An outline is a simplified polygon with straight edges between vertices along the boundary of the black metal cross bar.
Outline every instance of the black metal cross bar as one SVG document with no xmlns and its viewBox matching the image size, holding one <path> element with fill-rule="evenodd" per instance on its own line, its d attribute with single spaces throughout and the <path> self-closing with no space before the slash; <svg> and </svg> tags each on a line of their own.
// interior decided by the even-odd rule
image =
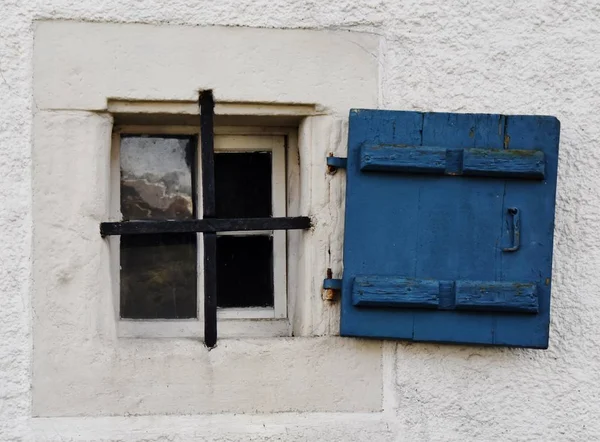
<svg viewBox="0 0 600 442">
<path fill-rule="evenodd" d="M 137 220 L 118 222 L 103 222 L 100 226 L 101 236 L 171 233 L 188 233 L 199 232 L 203 233 L 204 247 L 204 333 L 205 345 L 210 348 L 215 346 L 217 339 L 217 267 L 216 263 L 217 247 L 217 232 L 232 231 L 279 230 L 300 229 L 307 229 L 311 227 L 311 222 L 309 217 L 241 218 L 222 219 L 216 218 L 215 170 L 214 165 L 214 99 L 211 89 L 200 93 L 199 103 L 200 107 L 200 131 L 201 139 L 203 219 L 189 220 Z"/>
<path fill-rule="evenodd" d="M 311 227 L 310 217 L 280 217 L 278 218 L 240 218 L 222 219 L 214 218 L 176 221 L 162 220 L 107 222 L 101 223 L 101 235 L 103 236 L 168 233 L 210 233 L 232 231 L 280 230 L 297 229 L 306 229 Z"/>
<path fill-rule="evenodd" d="M 216 206 L 214 152 L 214 99 L 212 89 L 200 93 L 199 99 L 202 172 L 203 218 L 210 220 L 216 216 Z M 203 232 L 204 246 L 204 335 L 205 345 L 210 348 L 216 346 L 217 336 L 217 268 L 216 258 L 217 250 L 216 232 Z"/>
</svg>

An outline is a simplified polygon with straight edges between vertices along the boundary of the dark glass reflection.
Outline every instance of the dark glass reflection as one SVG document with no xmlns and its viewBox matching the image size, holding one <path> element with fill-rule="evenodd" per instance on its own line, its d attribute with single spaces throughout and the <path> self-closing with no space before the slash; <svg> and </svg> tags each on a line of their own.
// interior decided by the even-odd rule
<svg viewBox="0 0 600 442">
<path fill-rule="evenodd" d="M 215 153 L 215 172 L 216 212 L 218 218 L 270 217 L 272 213 L 271 202 L 272 197 L 271 180 L 271 152 L 252 152 L 248 153 Z"/>
<path fill-rule="evenodd" d="M 121 237 L 120 264 L 120 314 L 122 318 L 143 319 L 165 319 L 192 318 L 197 316 L 197 258 L 195 234 L 145 234 L 141 235 L 125 235 Z M 193 183 L 194 163 L 194 145 L 192 137 L 158 136 L 122 136 L 121 141 L 120 157 L 121 167 L 121 210 L 124 220 L 192 219 L 195 215 Z"/>
<path fill-rule="evenodd" d="M 194 217 L 193 185 L 192 181 L 193 165 L 193 147 L 192 137 L 147 136 L 122 136 L 120 152 L 121 174 L 121 210 L 124 220 L 159 219 L 189 219 Z"/>
<path fill-rule="evenodd" d="M 145 319 L 164 319 L 193 318 L 197 316 L 197 295 L 196 234 L 145 234 L 143 235 L 125 235 L 121 237 L 120 263 L 121 267 L 120 313 L 122 318 Z"/>
<path fill-rule="evenodd" d="M 226 236 L 217 237 L 217 307 L 273 307 L 273 269 L 272 260 L 273 242 L 271 236 L 256 235 L 252 236 Z"/>
</svg>

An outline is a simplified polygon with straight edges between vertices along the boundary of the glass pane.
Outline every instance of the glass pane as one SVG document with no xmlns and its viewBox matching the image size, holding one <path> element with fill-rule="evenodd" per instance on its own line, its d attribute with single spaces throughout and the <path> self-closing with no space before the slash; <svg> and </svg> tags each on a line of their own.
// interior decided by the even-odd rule
<svg viewBox="0 0 600 442">
<path fill-rule="evenodd" d="M 224 218 L 270 217 L 272 213 L 271 200 L 271 152 L 251 152 L 247 153 L 215 153 L 215 173 L 216 211 L 217 217 Z"/>
<path fill-rule="evenodd" d="M 228 236 L 217 236 L 217 307 L 273 307 L 273 269 L 272 260 L 273 242 L 271 236 L 256 235 L 252 236 Z"/>
<path fill-rule="evenodd" d="M 197 314 L 196 234 L 178 234 L 125 235 L 121 237 L 120 263 L 121 267 L 120 313 L 122 318 L 147 319 L 160 318 L 164 319 L 195 318 Z"/>
<path fill-rule="evenodd" d="M 163 219 L 189 219 L 194 217 L 194 198 L 192 174 L 193 167 L 194 149 L 191 137 L 161 136 L 122 136 L 120 152 L 121 172 L 121 210 L 124 220 Z"/>
<path fill-rule="evenodd" d="M 165 234 L 145 235 L 125 235 L 121 237 L 120 263 L 121 267 L 120 308 L 121 317 L 139 319 L 172 319 L 197 317 L 196 234 Z M 193 219 L 195 214 L 193 181 L 194 155 L 193 137 L 161 136 L 122 136 L 120 153 L 121 171 L 121 211 L 125 220 Z"/>
</svg>

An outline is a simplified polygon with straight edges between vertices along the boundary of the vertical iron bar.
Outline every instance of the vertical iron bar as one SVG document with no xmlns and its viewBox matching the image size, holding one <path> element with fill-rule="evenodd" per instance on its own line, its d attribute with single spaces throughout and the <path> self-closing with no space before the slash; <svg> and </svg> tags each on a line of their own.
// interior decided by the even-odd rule
<svg viewBox="0 0 600 442">
<path fill-rule="evenodd" d="M 216 214 L 215 187 L 214 164 L 214 129 L 213 125 L 214 113 L 214 104 L 212 90 L 200 92 L 200 117 L 201 145 L 203 206 L 204 218 L 214 218 Z"/>
<path fill-rule="evenodd" d="M 192 218 L 197 219 L 199 214 L 198 209 L 198 175 L 202 171 L 197 170 L 198 158 L 199 153 L 197 148 L 198 144 L 198 137 L 194 136 L 192 140 L 188 146 L 189 152 L 186 152 L 186 158 L 190 158 L 188 159 L 190 166 L 191 173 L 191 177 L 192 193 L 191 191 L 192 199 L 192 207 L 193 209 Z"/>
<path fill-rule="evenodd" d="M 205 345 L 209 348 L 216 346 L 217 336 L 217 302 L 216 298 L 217 288 L 217 272 L 216 257 L 217 237 L 216 233 L 203 233 L 204 245 L 204 330 L 204 337 Z"/>
<path fill-rule="evenodd" d="M 207 90 L 200 93 L 199 103 L 200 107 L 201 151 L 202 169 L 201 173 L 202 177 L 203 212 L 203 218 L 214 218 L 216 214 L 214 165 L 214 100 L 212 90 Z M 217 308 L 216 259 L 216 233 L 204 233 L 204 335 L 205 345 L 210 348 L 215 346 L 217 339 Z"/>
</svg>

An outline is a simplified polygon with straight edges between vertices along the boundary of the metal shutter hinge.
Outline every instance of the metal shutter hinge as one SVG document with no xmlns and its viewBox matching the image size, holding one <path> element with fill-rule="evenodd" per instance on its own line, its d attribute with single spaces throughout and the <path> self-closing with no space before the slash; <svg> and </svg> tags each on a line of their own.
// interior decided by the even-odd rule
<svg viewBox="0 0 600 442">
<path fill-rule="evenodd" d="M 342 286 L 342 279 L 336 279 L 332 278 L 332 270 L 328 268 L 327 271 L 327 278 L 323 282 L 323 287 L 322 296 L 323 300 L 333 302 L 338 301 L 339 297 Z"/>
<path fill-rule="evenodd" d="M 333 152 L 332 154 L 331 152 L 327 158 L 327 163 L 328 173 L 332 175 L 336 173 L 338 168 L 340 168 L 345 169 L 347 165 L 347 158 L 337 157 L 333 156 Z"/>
</svg>

